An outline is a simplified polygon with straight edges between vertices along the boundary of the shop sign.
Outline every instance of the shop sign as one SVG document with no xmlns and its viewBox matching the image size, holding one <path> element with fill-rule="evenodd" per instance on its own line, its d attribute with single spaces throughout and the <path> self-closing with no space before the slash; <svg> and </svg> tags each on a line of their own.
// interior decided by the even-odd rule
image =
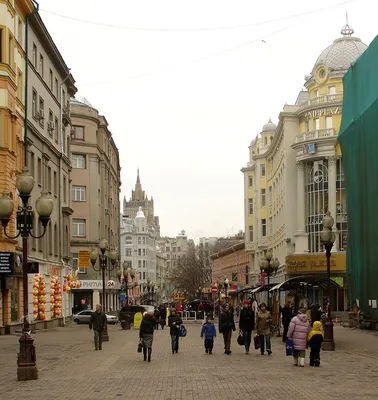
<svg viewBox="0 0 378 400">
<path fill-rule="evenodd" d="M 325 272 L 327 268 L 327 261 L 325 253 L 318 253 L 314 254 L 303 255 L 305 254 L 286 256 L 286 272 L 316 272 L 318 271 Z M 346 271 L 346 253 L 331 253 L 331 260 L 330 258 L 331 270 Z"/>
<path fill-rule="evenodd" d="M 340 287 L 344 287 L 344 278 L 342 277 L 331 277 L 332 280 L 337 283 Z"/>
<path fill-rule="evenodd" d="M 0 252 L 0 275 L 9 275 L 13 274 L 14 258 L 14 253 L 10 252 Z"/>
<path fill-rule="evenodd" d="M 80 289 L 99 289 L 97 290 L 102 289 L 103 285 L 102 284 L 102 280 L 80 280 L 81 285 Z"/>
<path fill-rule="evenodd" d="M 110 288 L 115 288 L 116 285 L 114 280 L 109 280 L 107 283 L 107 287 Z"/>
<path fill-rule="evenodd" d="M 88 268 L 90 265 L 90 251 L 79 251 L 78 256 L 78 268 Z"/>
<path fill-rule="evenodd" d="M 308 119 L 313 118 L 317 118 L 321 116 L 330 116 L 338 114 L 342 113 L 341 112 L 341 108 L 339 107 L 334 107 L 332 108 L 328 108 L 310 111 L 305 114 L 305 118 Z"/>
<path fill-rule="evenodd" d="M 37 262 L 28 262 L 28 274 L 38 274 L 39 272 L 39 263 Z"/>
</svg>

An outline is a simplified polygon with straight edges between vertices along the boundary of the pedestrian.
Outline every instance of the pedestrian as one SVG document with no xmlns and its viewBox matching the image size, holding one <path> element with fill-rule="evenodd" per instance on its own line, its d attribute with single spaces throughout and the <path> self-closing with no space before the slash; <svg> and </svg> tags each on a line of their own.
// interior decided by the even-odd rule
<svg viewBox="0 0 378 400">
<path fill-rule="evenodd" d="M 156 320 L 153 312 L 144 312 L 143 317 L 140 327 L 139 335 L 141 342 L 143 350 L 144 361 L 147 361 L 147 355 L 148 353 L 148 362 L 151 362 L 152 346 L 154 329 L 156 324 Z"/>
<path fill-rule="evenodd" d="M 294 365 L 304 367 L 305 357 L 305 351 L 307 346 L 307 342 L 308 334 L 310 330 L 310 324 L 306 315 L 306 310 L 301 308 L 298 312 L 297 316 L 293 317 L 290 323 L 288 333 L 288 338 L 293 340 L 294 347 L 294 351 L 293 355 L 294 359 Z"/>
<path fill-rule="evenodd" d="M 250 305 L 248 300 L 244 300 L 242 309 L 240 313 L 239 326 L 239 330 L 242 332 L 244 340 L 244 344 L 246 352 L 245 355 L 249 354 L 250 346 L 251 342 L 252 332 L 255 327 L 255 315 Z"/>
<path fill-rule="evenodd" d="M 232 331 L 235 331 L 235 326 L 233 314 L 230 312 L 230 308 L 228 304 L 226 304 L 223 311 L 220 316 L 219 331 L 223 334 L 225 354 L 229 355 L 231 354 L 231 350 L 230 349 L 231 343 Z"/>
<path fill-rule="evenodd" d="M 285 344 L 287 339 L 287 334 L 290 322 L 293 316 L 291 310 L 289 303 L 285 303 L 284 307 L 283 307 L 281 312 L 282 318 L 283 332 L 283 336 L 282 340 Z"/>
<path fill-rule="evenodd" d="M 319 304 L 313 304 L 311 308 L 311 327 L 313 326 L 313 322 L 317 321 L 321 321 L 322 317 L 322 312 L 320 308 Z"/>
<path fill-rule="evenodd" d="M 164 329 L 165 324 L 166 326 L 166 321 L 167 311 L 165 306 L 163 305 L 161 305 L 159 310 L 160 314 L 160 320 L 161 328 Z"/>
<path fill-rule="evenodd" d="M 204 319 L 204 306 L 201 301 L 198 306 L 198 315 L 199 319 Z"/>
<path fill-rule="evenodd" d="M 102 350 L 103 333 L 107 324 L 107 320 L 106 315 L 102 310 L 102 306 L 98 304 L 96 306 L 96 311 L 92 312 L 90 319 L 89 326 L 90 331 L 93 327 L 94 337 L 95 350 Z"/>
<path fill-rule="evenodd" d="M 216 330 L 215 326 L 211 320 L 212 319 L 208 316 L 206 321 L 203 325 L 201 331 L 201 338 L 205 337 L 204 343 L 205 349 L 206 354 L 212 354 L 213 347 L 214 343 L 214 339 L 216 336 Z"/>
<path fill-rule="evenodd" d="M 313 327 L 307 338 L 307 344 L 310 348 L 311 349 L 310 354 L 310 366 L 320 367 L 320 357 L 321 345 L 323 341 L 323 334 L 321 330 L 322 324 L 322 322 L 318 321 L 314 321 L 313 323 Z"/>
<path fill-rule="evenodd" d="M 160 323 L 160 314 L 159 310 L 156 305 L 154 309 L 154 314 L 153 312 L 155 319 L 155 327 L 157 331 Z"/>
<path fill-rule="evenodd" d="M 178 353 L 179 348 L 180 326 L 183 323 L 181 318 L 177 313 L 174 307 L 171 311 L 171 313 L 168 318 L 168 324 L 170 328 L 171 344 L 172 354 L 177 353 Z"/>
<path fill-rule="evenodd" d="M 266 345 L 266 350 L 269 356 L 272 354 L 271 345 L 271 330 L 270 330 L 272 322 L 272 317 L 270 311 L 268 311 L 265 303 L 260 303 L 259 310 L 257 314 L 257 334 L 259 335 L 260 343 L 260 349 L 261 355 L 265 355 L 265 343 Z"/>
</svg>

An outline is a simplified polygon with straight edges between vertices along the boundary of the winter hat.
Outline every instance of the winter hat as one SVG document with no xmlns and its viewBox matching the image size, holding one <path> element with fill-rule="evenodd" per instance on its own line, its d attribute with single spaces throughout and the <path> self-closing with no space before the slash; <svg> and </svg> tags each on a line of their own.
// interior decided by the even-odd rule
<svg viewBox="0 0 378 400">
<path fill-rule="evenodd" d="M 262 308 L 262 307 L 266 307 L 266 303 L 262 302 L 259 307 Z"/>
<path fill-rule="evenodd" d="M 243 305 L 246 305 L 247 304 L 248 306 L 249 302 L 248 300 L 244 300 L 243 303 Z"/>
</svg>

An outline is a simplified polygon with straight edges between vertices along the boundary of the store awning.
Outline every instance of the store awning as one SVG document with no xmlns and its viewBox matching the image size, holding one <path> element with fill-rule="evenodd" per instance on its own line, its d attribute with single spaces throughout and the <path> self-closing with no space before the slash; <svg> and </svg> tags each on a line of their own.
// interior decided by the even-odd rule
<svg viewBox="0 0 378 400">
<path fill-rule="evenodd" d="M 294 289 L 300 286 L 316 287 L 320 287 L 326 290 L 327 286 L 327 278 L 323 275 L 302 275 L 304 276 L 299 276 L 287 279 L 286 281 L 276 284 L 269 290 L 270 292 L 278 290 L 283 291 Z M 331 279 L 331 287 L 336 288 L 340 287 L 335 281 Z"/>
</svg>

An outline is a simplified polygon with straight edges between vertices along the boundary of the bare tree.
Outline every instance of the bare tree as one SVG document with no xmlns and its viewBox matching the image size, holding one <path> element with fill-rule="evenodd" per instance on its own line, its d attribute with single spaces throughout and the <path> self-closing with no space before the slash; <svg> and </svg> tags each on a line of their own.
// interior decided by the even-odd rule
<svg viewBox="0 0 378 400">
<path fill-rule="evenodd" d="M 175 285 L 176 289 L 183 290 L 187 292 L 189 298 L 194 299 L 198 292 L 200 287 L 204 288 L 204 284 L 207 280 L 207 272 L 203 265 L 203 261 L 198 258 L 195 254 L 190 254 L 182 259 L 178 261 L 177 267 L 171 270 L 169 281 Z"/>
</svg>

